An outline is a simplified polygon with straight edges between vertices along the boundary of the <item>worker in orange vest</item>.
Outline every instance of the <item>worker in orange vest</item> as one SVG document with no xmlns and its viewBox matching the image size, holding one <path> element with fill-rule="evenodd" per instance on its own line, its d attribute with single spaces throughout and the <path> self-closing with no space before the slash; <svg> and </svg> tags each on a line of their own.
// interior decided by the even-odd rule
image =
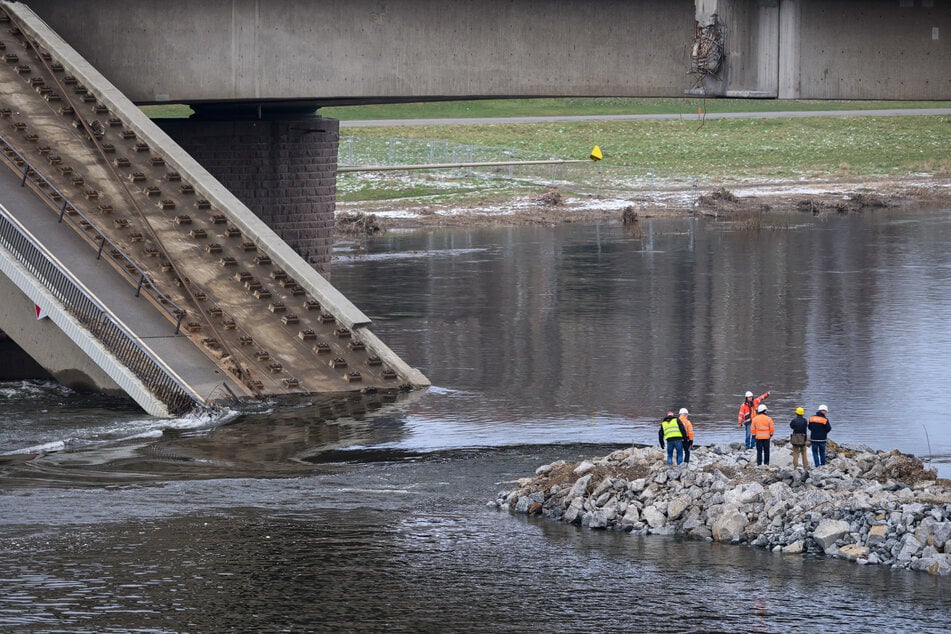
<svg viewBox="0 0 951 634">
<path fill-rule="evenodd" d="M 679 420 L 682 423 L 686 433 L 686 437 L 683 442 L 684 450 L 684 463 L 690 463 L 691 450 L 694 442 L 694 434 L 692 422 L 688 418 L 689 413 L 687 408 L 681 408 L 679 411 Z"/>
<path fill-rule="evenodd" d="M 814 416 L 810 417 L 808 424 L 814 462 L 816 467 L 826 464 L 826 449 L 827 435 L 831 428 L 831 424 L 828 418 L 828 406 L 822 403 Z"/>
<path fill-rule="evenodd" d="M 752 436 L 750 427 L 752 418 L 758 407 L 762 401 L 769 397 L 770 393 L 769 391 L 755 398 L 751 391 L 745 392 L 745 399 L 739 408 L 738 421 L 739 425 L 745 426 L 745 445 L 747 449 L 754 448 L 754 440 Z"/>
<path fill-rule="evenodd" d="M 755 439 L 757 455 L 757 465 L 765 464 L 768 465 L 770 457 L 770 442 L 775 430 L 773 420 L 767 415 L 768 407 L 764 404 L 760 404 L 757 408 L 757 415 L 753 417 L 751 424 L 751 432 Z"/>
</svg>

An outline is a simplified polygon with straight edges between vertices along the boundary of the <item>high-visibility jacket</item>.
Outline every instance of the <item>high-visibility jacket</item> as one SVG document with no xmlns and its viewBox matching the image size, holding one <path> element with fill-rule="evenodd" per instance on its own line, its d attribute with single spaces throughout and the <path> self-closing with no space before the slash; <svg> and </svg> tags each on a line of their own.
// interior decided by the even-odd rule
<svg viewBox="0 0 951 634">
<path fill-rule="evenodd" d="M 752 419 L 751 426 L 751 434 L 758 440 L 770 439 L 775 432 L 773 420 L 767 415 L 762 413 L 757 415 Z"/>
<path fill-rule="evenodd" d="M 808 419 L 808 427 L 811 433 L 811 440 L 818 442 L 827 440 L 827 433 L 831 430 L 831 425 L 827 417 L 820 411 Z"/>
<path fill-rule="evenodd" d="M 675 418 L 665 420 L 661 423 L 664 440 L 683 438 L 683 434 L 681 433 L 679 421 Z"/>
<path fill-rule="evenodd" d="M 740 405 L 738 416 L 738 424 L 741 425 L 750 423 L 752 418 L 755 414 L 755 411 L 761 402 L 769 396 L 769 391 L 752 400 L 752 404 L 746 400 Z"/>
<path fill-rule="evenodd" d="M 686 431 L 687 439 L 693 440 L 694 436 L 693 428 L 692 423 L 689 419 L 687 414 L 682 414 L 679 418 L 684 427 Z"/>
</svg>

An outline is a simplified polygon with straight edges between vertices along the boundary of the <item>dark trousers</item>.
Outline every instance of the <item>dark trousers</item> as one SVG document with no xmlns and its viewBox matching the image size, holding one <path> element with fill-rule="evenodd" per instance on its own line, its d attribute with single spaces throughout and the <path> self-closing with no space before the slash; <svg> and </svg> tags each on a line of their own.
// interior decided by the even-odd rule
<svg viewBox="0 0 951 634">
<path fill-rule="evenodd" d="M 757 465 L 765 464 L 768 465 L 770 456 L 770 439 L 756 439 Z"/>
<path fill-rule="evenodd" d="M 690 461 L 691 451 L 693 443 L 693 440 L 687 439 L 683 441 L 684 449 L 684 462 L 689 463 Z"/>
</svg>

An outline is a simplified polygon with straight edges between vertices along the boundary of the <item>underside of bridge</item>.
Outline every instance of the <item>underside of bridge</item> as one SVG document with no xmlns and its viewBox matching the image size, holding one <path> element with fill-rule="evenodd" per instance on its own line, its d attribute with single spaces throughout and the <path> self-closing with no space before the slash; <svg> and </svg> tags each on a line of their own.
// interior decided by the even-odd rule
<svg viewBox="0 0 951 634">
<path fill-rule="evenodd" d="M 0 251 L 6 302 L 0 309 L 0 327 L 52 376 L 82 387 L 129 393 L 149 412 L 164 415 L 230 399 L 254 399 L 298 394 L 410 389 L 428 384 L 424 376 L 404 363 L 368 330 L 369 320 L 231 193 L 22 4 L 4 3 L 0 19 L 0 157 L 7 167 L 0 185 Z M 331 164 L 336 156 L 336 124 L 312 116 L 295 124 L 254 122 L 242 140 L 258 137 L 264 145 L 316 147 Z M 237 184 L 243 179 L 257 187 L 289 188 L 293 182 L 267 183 L 258 168 L 262 162 L 231 152 Z M 294 160 L 279 156 L 272 173 L 280 172 Z M 291 232 L 295 218 L 288 216 L 286 231 Z M 221 138 L 213 124 L 208 135 Z"/>
</svg>

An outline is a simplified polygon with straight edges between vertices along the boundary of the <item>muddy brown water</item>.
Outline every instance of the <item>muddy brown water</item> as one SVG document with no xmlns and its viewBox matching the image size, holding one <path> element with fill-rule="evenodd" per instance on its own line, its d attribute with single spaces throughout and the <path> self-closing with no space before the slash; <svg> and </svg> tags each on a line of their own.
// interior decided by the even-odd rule
<svg viewBox="0 0 951 634">
<path fill-rule="evenodd" d="M 689 407 L 701 444 L 740 440 L 735 415 L 743 390 L 773 390 L 768 402 L 781 430 L 797 405 L 829 404 L 835 441 L 917 453 L 948 478 L 951 453 L 949 376 L 951 293 L 951 210 L 883 211 L 862 215 L 784 218 L 755 233 L 721 221 L 643 221 L 639 239 L 615 224 L 393 232 L 362 244 L 341 244 L 332 281 L 374 320 L 374 332 L 433 381 L 433 389 L 400 397 L 286 403 L 204 419 L 154 420 L 122 401 L 77 395 L 55 385 L 35 382 L 0 383 L 0 627 L 12 631 L 540 631 L 850 631 L 889 628 L 904 631 L 946 631 L 951 605 L 948 579 L 810 556 L 785 556 L 751 548 L 603 532 L 499 513 L 485 504 L 510 482 L 553 460 L 598 456 L 631 442 L 654 442 L 658 416 L 671 407 Z"/>
</svg>

